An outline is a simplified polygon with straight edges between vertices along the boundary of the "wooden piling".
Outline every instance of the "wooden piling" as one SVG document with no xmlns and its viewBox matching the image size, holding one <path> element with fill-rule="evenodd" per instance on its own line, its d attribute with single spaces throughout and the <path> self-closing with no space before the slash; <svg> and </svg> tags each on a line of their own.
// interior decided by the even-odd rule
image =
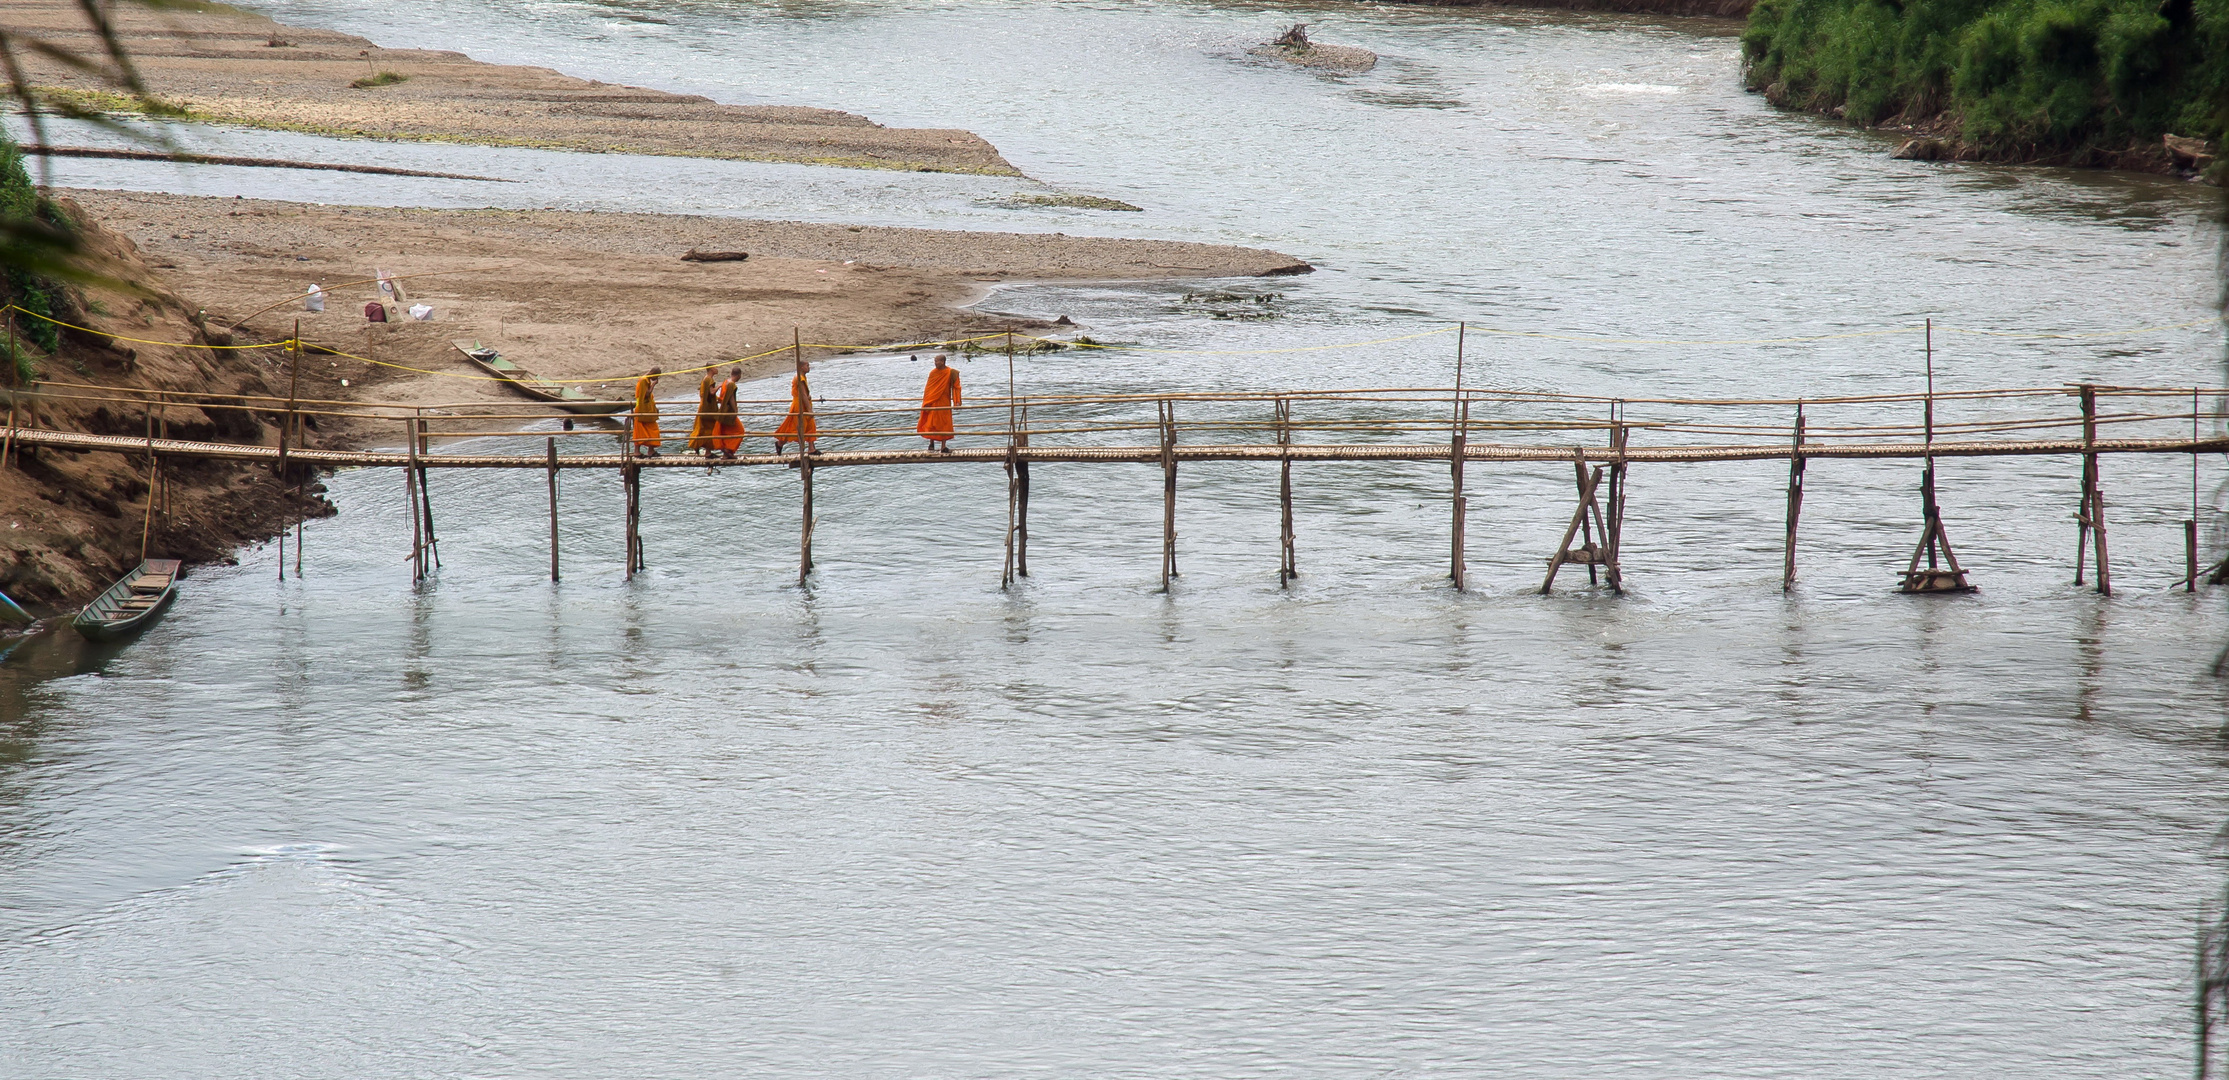
<svg viewBox="0 0 2229 1080">
<path fill-rule="evenodd" d="M 2083 549 L 2086 543 L 2094 552 L 2097 574 L 2097 591 L 2104 596 L 2111 596 L 2110 572 L 2103 501 L 2100 479 L 2098 455 L 2095 451 L 2096 433 L 2095 385 L 2085 383 L 2078 387 L 2083 417 L 2083 457 L 2080 500 L 2076 516 L 2078 527 L 2076 585 L 2083 584 Z"/>
<path fill-rule="evenodd" d="M 415 469 L 419 491 L 419 505 L 424 524 L 424 543 L 434 568 L 440 568 L 438 541 L 430 498 L 429 469 L 424 463 L 424 455 L 430 452 L 428 422 L 421 417 L 415 420 L 418 442 L 419 463 Z"/>
<path fill-rule="evenodd" d="M 1022 578 L 1028 578 L 1027 549 L 1029 535 L 1028 516 L 1030 489 L 1029 461 L 1024 457 L 1017 456 L 1014 465 L 1018 486 L 1015 550 L 1016 554 L 1016 574 Z M 1026 403 L 1021 412 L 1021 427 L 1017 434 L 1017 445 L 1025 451 L 1029 445 L 1028 418 Z"/>
<path fill-rule="evenodd" d="M 1291 417 L 1291 402 L 1281 397 L 1275 400 L 1276 433 L 1280 452 L 1280 560 L 1279 583 L 1281 588 L 1287 587 L 1290 581 L 1297 576 L 1295 535 L 1292 498 Z"/>
<path fill-rule="evenodd" d="M 2184 526 L 2185 551 L 2186 559 L 2185 592 L 2194 592 L 2198 574 L 2198 522 L 2194 519 L 2185 519 Z"/>
<path fill-rule="evenodd" d="M 1785 531 L 1783 592 L 1791 591 L 1796 575 L 1795 553 L 1804 488 L 1805 458 L 1803 451 L 1806 421 L 1802 404 L 1798 402 L 1794 424 L 1787 498 Z"/>
<path fill-rule="evenodd" d="M 1467 497 L 1465 493 L 1465 467 L 1467 442 L 1468 402 L 1459 400 L 1456 405 L 1456 419 L 1450 445 L 1451 495 L 1451 546 L 1450 577 L 1458 593 L 1467 589 L 1466 539 Z"/>
<path fill-rule="evenodd" d="M 558 523 L 557 456 L 554 436 L 546 439 L 547 482 L 549 513 L 550 561 L 550 580 L 556 582 L 560 580 L 560 565 Z"/>
<path fill-rule="evenodd" d="M 1584 448 L 1573 447 L 1577 494 L 1577 508 L 1550 562 L 1540 593 L 1545 596 L 1551 592 L 1554 580 L 1563 565 L 1575 563 L 1588 565 L 1591 583 L 1599 583 L 1598 568 L 1612 562 L 1610 555 L 1611 533 L 1596 495 L 1605 475 L 1605 466 L 1597 466 L 1589 471 Z M 1598 528 L 1603 539 L 1599 545 L 1593 538 Z M 1577 549 L 1572 546 L 1574 539 L 1582 541 Z M 1613 585 L 1618 581 L 1613 572 Z"/>
<path fill-rule="evenodd" d="M 1170 591 L 1172 579 L 1178 576 L 1176 561 L 1175 501 L 1177 485 L 1177 464 L 1174 450 L 1175 446 L 1174 402 L 1166 400 L 1159 401 L 1161 447 L 1164 476 L 1164 511 L 1162 579 L 1161 592 Z"/>
<path fill-rule="evenodd" d="M 299 381 L 302 353 L 302 344 L 300 336 L 300 320 L 296 319 L 293 338 L 289 342 L 291 357 L 291 373 L 287 409 L 281 418 L 277 458 L 274 468 L 274 475 L 283 478 L 287 470 L 290 441 L 295 435 Z M 283 550 L 282 546 L 282 580 L 283 576 Z"/>
<path fill-rule="evenodd" d="M 411 524 L 412 538 L 411 560 L 413 583 L 423 581 L 426 575 L 423 558 L 423 526 L 418 507 L 419 492 L 417 477 L 419 456 L 416 419 L 406 419 L 406 444 L 407 462 L 404 474 L 407 508 Z"/>
<path fill-rule="evenodd" d="M 1622 422 L 1622 402 L 1614 402 L 1611 430 L 1612 451 L 1615 455 L 1607 469 L 1608 483 L 1607 506 L 1603 512 L 1602 531 L 1604 537 L 1603 560 L 1606 581 L 1613 593 L 1622 595 L 1622 572 L 1619 554 L 1622 542 L 1622 529 L 1627 493 L 1625 451 L 1629 430 Z"/>
<path fill-rule="evenodd" d="M 1937 497 L 1933 448 L 1934 406 L 1932 367 L 1932 318 L 1926 322 L 1926 388 L 1923 413 L 1924 447 L 1931 452 L 1923 456 L 1922 486 L 1923 532 L 1905 572 L 1899 591 L 1908 594 L 1947 594 L 1976 592 L 1978 588 L 1969 584 L 1948 540 Z M 1918 567 L 1923 558 L 1928 566 L 1924 572 Z"/>
<path fill-rule="evenodd" d="M 801 497 L 802 515 L 800 545 L 799 584 L 804 585 L 814 568 L 812 544 L 815 523 L 813 477 L 813 455 L 801 452 L 799 465 L 801 480 Z"/>
</svg>

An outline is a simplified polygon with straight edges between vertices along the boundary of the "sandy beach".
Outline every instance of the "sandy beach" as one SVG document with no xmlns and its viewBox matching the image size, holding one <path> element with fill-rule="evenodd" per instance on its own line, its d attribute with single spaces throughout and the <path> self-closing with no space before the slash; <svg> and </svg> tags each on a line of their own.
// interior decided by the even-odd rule
<svg viewBox="0 0 2229 1080">
<path fill-rule="evenodd" d="M 246 330 L 272 340 L 288 336 L 299 317 L 305 338 L 349 353 L 411 368 L 476 375 L 450 343 L 477 339 L 543 375 L 565 379 L 614 378 L 585 388 L 601 396 L 624 397 L 628 378 L 653 364 L 686 369 L 785 346 L 799 333 L 809 343 L 868 345 L 1049 329 L 1050 320 L 989 316 L 962 310 L 998 282 L 1024 280 L 1141 280 L 1304 273 L 1306 264 L 1273 251 L 1192 243 L 834 225 L 646 214 L 345 207 L 156 194 L 76 191 L 69 194 L 109 228 L 131 239 L 169 286 L 207 309 L 212 326 L 251 317 Z M 485 382 L 419 374 L 342 359 L 306 377 L 304 396 L 420 403 L 513 399 L 509 390 Z M 362 307 L 378 295 L 373 284 L 341 284 L 371 278 L 377 269 L 401 276 L 408 301 L 434 307 L 430 321 L 368 322 Z M 307 313 L 300 298 L 311 283 L 334 288 L 323 313 Z M 746 261 L 691 262 L 680 257 L 690 250 L 749 253 Z M 785 367 L 786 357 L 765 357 L 747 366 L 752 376 Z"/>
<path fill-rule="evenodd" d="M 887 128 L 859 115 L 818 107 L 724 105 L 705 98 L 579 79 L 545 68 L 482 63 L 456 52 L 384 49 L 351 34 L 289 26 L 219 3 L 154 11 L 126 4 L 111 12 L 120 38 L 152 93 L 201 120 L 318 134 L 835 165 L 866 168 L 1019 176 L 990 143 L 966 130 Z M 3 23 L 92 56 L 102 52 L 74 0 L 16 0 L 8 5 Z M 86 108 L 128 105 L 103 78 L 23 52 L 28 80 Z M 401 81 L 356 87 L 390 73 Z"/>
</svg>

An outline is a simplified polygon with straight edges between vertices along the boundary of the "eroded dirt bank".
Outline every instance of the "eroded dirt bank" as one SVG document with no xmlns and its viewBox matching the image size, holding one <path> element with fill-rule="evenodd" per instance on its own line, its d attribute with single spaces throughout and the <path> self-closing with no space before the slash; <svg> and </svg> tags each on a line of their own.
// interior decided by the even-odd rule
<svg viewBox="0 0 2229 1080">
<path fill-rule="evenodd" d="M 997 175 L 1020 175 L 987 140 L 964 130 L 887 128 L 854 114 L 824 108 L 723 105 L 704 98 L 580 79 L 544 68 L 483 63 L 456 52 L 383 49 L 350 34 L 289 26 L 218 3 L 163 11 L 122 4 L 109 9 L 122 41 L 151 91 L 202 120 L 325 134 Z M 91 56 L 103 53 L 76 0 L 11 0 L 0 13 L 0 26 L 41 35 Z M 124 105 L 108 81 L 37 55 L 19 52 L 31 83 L 68 92 L 82 106 Z"/>
<path fill-rule="evenodd" d="M 301 517 L 330 514 L 315 478 L 300 469 L 282 477 L 266 466 L 179 460 L 164 463 L 169 483 L 165 511 L 148 518 L 150 462 L 142 456 L 11 447 L 6 468 L 0 470 L 0 532 L 6 539 L 0 564 L 0 590 L 27 604 L 49 608 L 83 602 L 139 560 L 143 528 L 151 554 L 204 562 L 226 560 L 241 545 L 269 536 Z M 144 434 L 154 411 L 105 401 L 68 399 L 119 396 L 99 388 L 137 387 L 190 390 L 238 403 L 243 396 L 284 394 L 274 351 L 220 351 L 191 347 L 208 341 L 197 322 L 198 306 L 166 287 L 126 238 L 99 227 L 96 218 L 65 202 L 72 216 L 83 224 L 88 248 L 104 273 L 142 283 L 145 294 L 98 288 L 73 290 L 66 319 L 109 334 L 180 345 L 146 344 L 64 330 L 59 351 L 38 361 L 42 381 L 37 420 L 41 426 L 114 435 Z M 161 423 L 171 437 L 259 443 L 276 442 L 277 417 L 268 412 L 216 407 L 170 405 L 160 409 Z M 32 402 L 0 387 L 0 407 L 27 421 Z"/>
</svg>

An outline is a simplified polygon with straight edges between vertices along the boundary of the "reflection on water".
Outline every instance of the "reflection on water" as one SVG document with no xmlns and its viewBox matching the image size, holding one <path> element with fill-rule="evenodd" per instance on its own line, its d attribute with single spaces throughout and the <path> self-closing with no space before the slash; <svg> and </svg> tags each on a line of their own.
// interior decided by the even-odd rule
<svg viewBox="0 0 2229 1080">
<path fill-rule="evenodd" d="M 1365 463 L 1295 469 L 1301 579 L 1278 589 L 1275 468 L 1201 464 L 1179 477 L 1180 581 L 1158 594 L 1160 491 L 1155 469 L 1049 465 L 1033 470 L 1030 578 L 999 591 L 1004 475 L 994 467 L 819 472 L 815 580 L 796 587 L 798 483 L 786 469 L 656 473 L 644 482 L 649 570 L 625 582 L 617 480 L 563 478 L 564 581 L 549 583 L 541 476 L 437 473 L 446 567 L 412 589 L 404 503 L 389 477 L 347 472 L 330 482 L 341 515 L 306 526 L 306 578 L 275 582 L 274 549 L 195 574 L 181 603 L 132 648 L 99 656 L 44 638 L 0 667 L 0 1006 L 0 1060 L 28 1075 L 559 1073 L 922 1075 L 2070 1076 L 2169 1075 L 2189 1063 L 2190 914 L 2221 878 L 2205 847 L 2224 814 L 2221 685 L 2199 674 L 2229 629 L 2216 595 L 2179 593 L 2189 460 L 2112 460 L 2116 598 L 2069 584 L 2077 463 L 2033 458 L 1942 463 L 1944 512 L 1982 594 L 1934 602 L 1889 594 L 1919 529 L 1915 463 L 1812 462 L 1795 594 L 1779 592 L 1784 465 L 1636 467 L 1624 537 L 1629 596 L 1532 592 L 1570 509 L 1567 465 L 1470 470 L 1473 594 L 1445 588 L 1445 467 Z M 875 220 L 1172 236 L 1270 245 L 1323 263 L 1263 320 L 1216 319 L 1169 287 L 1008 287 L 986 306 L 1072 316 L 1099 337 L 1234 351 L 1395 336 L 1451 322 L 1641 337 L 1796 337 L 1911 324 L 2092 330 L 2202 319 L 2214 293 L 2202 196 L 2158 179 L 1889 163 L 1877 138 L 1770 111 L 1735 85 L 1733 41 L 1643 22 L 1431 9 L 1308 8 L 1317 36 L 1385 55 L 1372 74 L 1331 79 L 1238 58 L 1292 11 L 1190 5 L 285 3 L 267 10 L 375 36 L 744 100 L 845 105 L 887 122 L 975 128 L 1034 176 L 1147 205 L 1141 216 L 989 208 L 960 180 L 841 174 L 823 189 L 756 167 L 272 138 L 271 153 L 526 175 L 522 198 L 813 218 L 858 200 Z M 1684 348 L 1472 335 L 1481 384 L 1624 394 L 1777 395 L 1916 388 L 1916 336 Z M 1340 353 L 1051 355 L 1021 362 L 1025 393 L 1428 385 L 1450 376 L 1444 336 Z M 1941 336 L 1942 386 L 2218 382 L 2216 332 L 2197 328 L 2103 340 Z M 831 362 L 815 383 L 834 397 L 911 394 L 923 365 L 886 355 Z M 258 195 L 324 180 L 201 168 L 162 172 L 160 183 Z M 486 199 L 433 181 L 348 180 L 369 201 Z M 1003 382 L 1003 362 L 960 363 L 971 389 Z"/>
</svg>

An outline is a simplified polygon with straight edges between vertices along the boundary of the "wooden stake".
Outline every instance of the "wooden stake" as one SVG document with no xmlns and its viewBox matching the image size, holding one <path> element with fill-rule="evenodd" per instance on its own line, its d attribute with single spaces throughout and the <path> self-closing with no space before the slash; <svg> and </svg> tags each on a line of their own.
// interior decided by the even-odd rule
<svg viewBox="0 0 2229 1080">
<path fill-rule="evenodd" d="M 420 462 L 415 468 L 419 490 L 419 504 L 424 523 L 424 542 L 434 568 L 438 569 L 440 565 L 438 542 L 430 500 L 429 469 L 422 462 L 422 456 Z M 426 445 L 429 440 L 427 422 L 421 417 L 415 421 L 419 441 L 417 450 L 421 456 L 431 449 Z"/>
<path fill-rule="evenodd" d="M 1028 523 L 1028 511 L 1030 491 L 1029 461 L 1025 457 L 1017 457 L 1015 466 L 1018 483 L 1018 511 L 1016 525 L 1016 572 L 1019 577 L 1027 578 L 1029 574 L 1027 563 Z M 1029 446 L 1029 437 L 1027 408 L 1026 403 L 1022 408 L 1019 429 L 1017 433 L 1018 446 L 1025 451 Z"/>
<path fill-rule="evenodd" d="M 2185 593 L 2194 592 L 2198 573 L 2198 522 L 2194 519 L 2188 519 L 2184 523 L 2184 532 L 2186 560 Z"/>
<path fill-rule="evenodd" d="M 1604 569 L 1607 583 L 1614 594 L 1622 595 L 1622 572 L 1619 556 L 1622 540 L 1622 529 L 1627 491 L 1625 452 L 1629 431 L 1622 421 L 1622 402 L 1614 402 L 1611 432 L 1613 459 L 1608 468 L 1608 492 L 1606 514 L 1602 521 Z"/>
<path fill-rule="evenodd" d="M 815 522 L 813 480 L 813 457 L 809 454 L 801 454 L 800 460 L 802 515 L 800 547 L 800 563 L 799 584 L 804 585 L 814 568 L 812 541 Z"/>
<path fill-rule="evenodd" d="M 1796 575 L 1795 553 L 1803 494 L 1806 460 L 1803 450 L 1806 423 L 1803 406 L 1799 400 L 1794 426 L 1787 497 L 1783 592 L 1791 592 Z"/>
<path fill-rule="evenodd" d="M 1936 487 L 1934 462 L 1930 451 L 1923 459 L 1922 485 L 1923 533 L 1905 572 L 1899 591 L 1910 594 L 1969 593 L 1979 590 L 1968 583 L 1951 547 L 1941 516 Z M 1931 452 L 1934 415 L 1932 364 L 1932 321 L 1929 317 L 1926 326 L 1926 391 L 1924 399 L 1924 442 Z M 1918 566 L 1923 557 L 1928 564 L 1923 573 Z"/>
<path fill-rule="evenodd" d="M 1455 589 L 1460 592 L 1467 588 L 1466 540 L 1467 497 L 1464 492 L 1464 482 L 1467 440 L 1468 402 L 1459 400 L 1456 405 L 1456 422 L 1450 445 L 1451 491 L 1451 552 L 1450 575 Z"/>
<path fill-rule="evenodd" d="M 1159 402 L 1163 468 L 1164 472 L 1164 555 L 1162 567 L 1162 592 L 1168 592 L 1173 578 L 1177 577 L 1176 557 L 1175 500 L 1177 484 L 1177 466 L 1174 452 L 1175 440 L 1174 402 L 1164 400 Z"/>
<path fill-rule="evenodd" d="M 287 410 L 282 418 L 277 459 L 274 474 L 283 478 L 286 473 L 290 441 L 290 437 L 294 435 L 297 422 L 296 405 L 302 353 L 302 344 L 300 338 L 300 322 L 297 318 L 294 327 L 294 335 L 290 343 L 292 356 L 290 386 Z"/>
<path fill-rule="evenodd" d="M 1590 583 L 1597 583 L 1597 565 L 1609 562 L 1610 532 L 1595 494 L 1605 475 L 1605 468 L 1597 465 L 1589 472 L 1583 448 L 1574 447 L 1574 459 L 1578 505 L 1555 554 L 1551 557 L 1547 574 L 1539 591 L 1543 595 L 1549 594 L 1561 566 L 1570 563 L 1583 563 L 1589 567 Z M 1599 526 L 1604 541 L 1600 546 L 1592 540 L 1593 532 Z M 1582 541 L 1578 549 L 1571 546 L 1575 538 Z"/>
<path fill-rule="evenodd" d="M 634 470 L 633 461 L 636 455 L 631 435 L 623 435 L 622 463 L 620 471 L 623 494 L 623 543 L 625 554 L 625 579 L 631 581 L 637 568 L 636 510 L 637 504 L 633 474 Z"/>
<path fill-rule="evenodd" d="M 1289 399 L 1277 398 L 1275 404 L 1278 443 L 1281 448 L 1280 461 L 1280 507 L 1281 511 L 1279 584 L 1282 589 L 1297 575 L 1296 562 L 1296 542 L 1292 501 L 1291 406 Z"/>
<path fill-rule="evenodd" d="M 556 582 L 560 580 L 558 520 L 557 459 L 554 436 L 547 438 L 547 481 L 549 505 L 550 565 L 550 580 Z"/>
<path fill-rule="evenodd" d="M 412 529 L 412 551 L 413 583 L 425 580 L 425 571 L 423 556 L 423 525 L 418 506 L 419 491 L 416 481 L 418 454 L 417 424 L 415 419 L 406 419 L 406 444 L 407 462 L 405 475 L 406 501 Z"/>
<path fill-rule="evenodd" d="M 2083 549 L 2086 543 L 2094 550 L 2097 570 L 2097 591 L 2102 595 L 2111 596 L 2110 573 L 2098 455 L 2094 449 L 2096 434 L 2095 385 L 2085 383 L 2078 387 L 2083 415 L 2083 435 L 2084 447 L 2080 502 L 2076 517 L 2078 525 L 2077 562 L 2075 584 L 2083 584 Z"/>
</svg>

